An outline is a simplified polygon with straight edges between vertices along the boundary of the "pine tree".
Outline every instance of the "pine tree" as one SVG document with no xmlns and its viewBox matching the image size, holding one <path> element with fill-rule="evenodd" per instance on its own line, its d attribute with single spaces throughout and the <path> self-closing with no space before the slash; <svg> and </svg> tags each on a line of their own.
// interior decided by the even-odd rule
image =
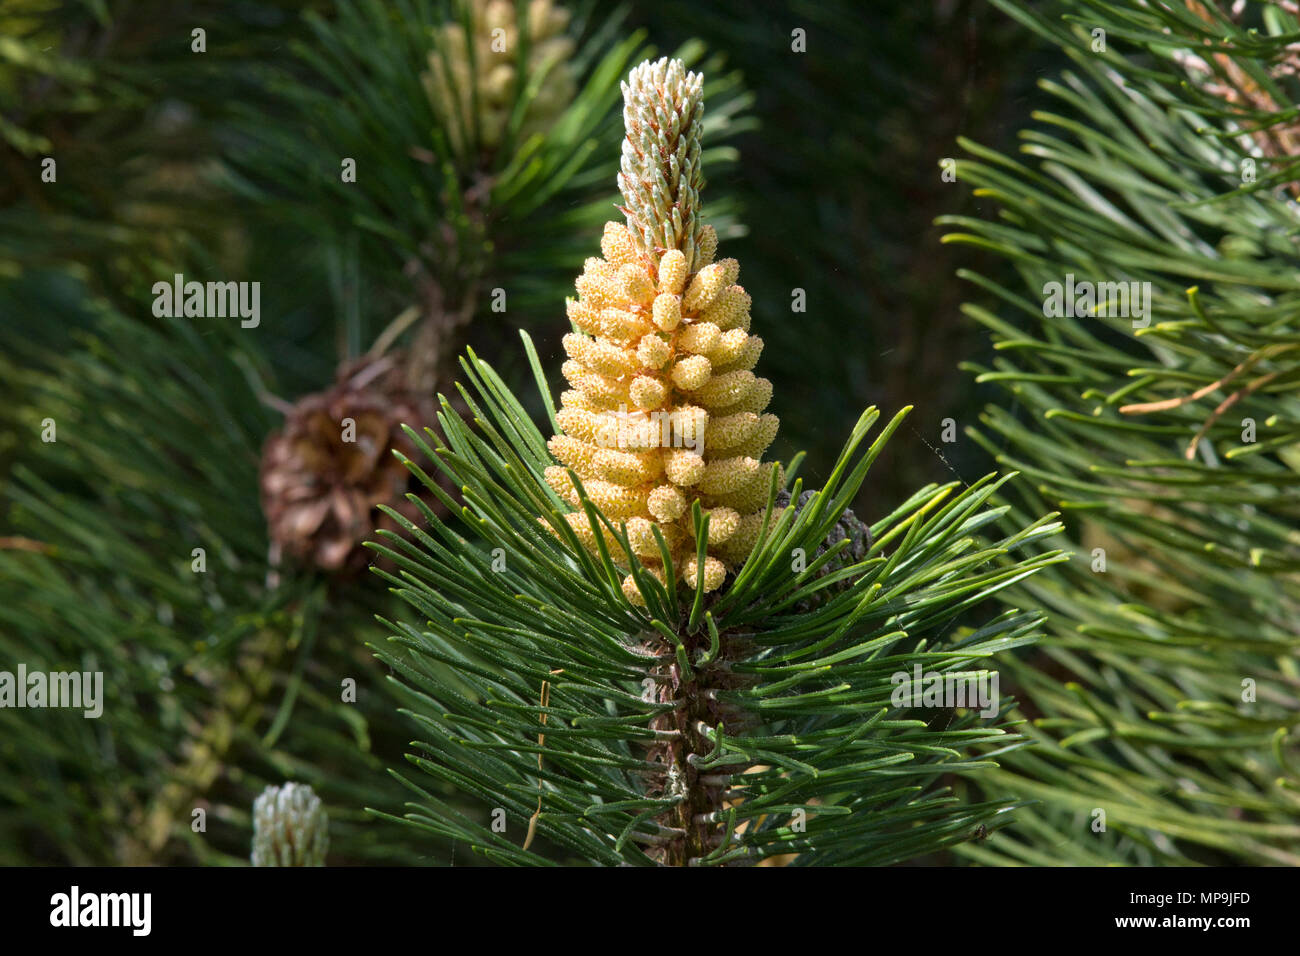
<svg viewBox="0 0 1300 956">
<path fill-rule="evenodd" d="M 948 216 L 949 240 L 969 243 L 1012 261 L 1024 284 L 1017 288 L 966 272 L 998 308 L 970 304 L 965 311 L 991 332 L 999 356 L 990 367 L 969 366 L 1009 398 L 988 406 L 970 436 L 1025 479 L 1006 486 L 1012 524 L 1048 508 L 1064 512 L 1071 560 L 1007 590 L 1007 599 L 1048 615 L 1043 649 L 1007 666 L 1036 746 L 1006 755 L 1001 769 L 981 779 L 983 794 L 1033 800 L 1009 829 L 962 853 L 985 863 L 1294 864 L 1300 862 L 1296 652 L 1300 644 L 1300 534 L 1296 490 L 1300 477 L 1297 238 L 1295 126 L 1297 16 L 1292 4 L 1164 2 L 1124 5 L 1068 0 L 1058 21 L 1014 0 L 996 0 L 998 7 L 1064 51 L 1074 67 L 1041 85 L 1059 107 L 1037 111 L 1017 161 L 967 141 L 958 176 L 997 206 L 999 221 Z M 1076 301 L 1059 302 L 1068 282 Z"/>
<path fill-rule="evenodd" d="M 623 224 L 612 223 L 576 285 L 563 408 L 557 412 L 530 338 L 524 340 L 555 437 L 550 444 L 493 368 L 471 352 L 463 359 L 465 418 L 444 397 L 439 432 L 406 430 L 421 453 L 406 466 L 447 509 L 446 520 L 413 495 L 424 519 L 418 525 L 387 509 L 408 535 L 381 531 L 372 547 L 396 567 L 376 570 L 425 622 L 386 621 L 393 637 L 378 652 L 418 698 L 410 711 L 424 731 L 409 759 L 425 776 L 403 779 L 418 795 L 403 820 L 428 832 L 468 844 L 494 862 L 525 865 L 554 863 L 715 865 L 783 858 L 796 865 L 898 862 L 950 845 L 1003 821 L 1011 801 L 957 802 L 947 783 L 994 767 L 978 749 L 1014 750 L 1019 735 L 965 707 L 936 711 L 911 697 L 914 666 L 947 677 L 987 675 L 988 658 L 1032 641 L 1041 616 L 1010 611 L 980 620 L 971 611 L 990 596 L 1057 560 L 1050 551 L 1027 559 L 1015 553 L 1058 530 L 1048 517 L 987 543 L 977 537 L 1006 511 L 985 506 L 1006 478 L 925 488 L 869 525 L 871 543 L 860 558 L 830 571 L 836 558 L 867 538 L 827 540 L 907 410 L 898 414 L 863 448 L 880 412 L 864 412 L 823 487 L 804 500 L 797 465 L 758 465 L 772 428 L 762 416 L 772 388 L 745 366 L 759 349 L 735 261 L 714 261 L 716 244 L 700 207 L 700 78 L 665 60 L 638 66 L 624 87 Z M 638 422 L 667 413 L 669 443 L 645 445 Z M 468 815 L 443 796 L 446 785 L 475 797 L 489 812 Z M 440 476 L 462 491 L 460 503 L 441 490 Z M 790 507 L 777 508 L 777 495 L 790 480 Z"/>
<path fill-rule="evenodd" d="M 428 189 L 429 164 L 409 149 L 440 150 L 448 137 L 419 78 L 438 61 L 435 34 L 470 9 L 462 5 L 345 3 L 300 27 L 268 6 L 246 5 L 230 30 L 250 43 L 213 32 L 201 56 L 173 20 L 66 20 L 67 42 L 58 46 L 53 9 L 34 10 L 20 41 L 51 52 L 21 58 L 14 88 L 42 88 L 4 160 L 22 176 L 6 199 L 0 341 L 5 476 L 0 554 L 0 658 L 35 668 L 103 671 L 109 701 L 99 722 L 65 712 L 0 709 L 0 859 L 7 863 L 178 863 L 247 861 L 255 829 L 254 797 L 291 779 L 315 790 L 329 818 L 329 861 L 399 864 L 445 860 L 446 846 L 412 847 L 404 829 L 378 826 L 362 808 L 400 806 L 400 785 L 382 772 L 411 735 L 364 644 L 385 599 L 350 576 L 376 500 L 401 505 L 408 474 L 387 455 L 393 415 L 420 425 L 433 392 L 418 395 L 421 345 L 409 317 L 425 318 L 424 300 L 401 269 L 432 235 L 452 262 L 474 260 L 484 276 L 502 273 L 509 249 L 456 229 L 456 203 L 473 170 L 457 166 L 447 186 L 367 242 L 356 239 L 364 207 L 387 189 L 400 197 Z M 640 38 L 612 42 L 611 24 L 578 20 L 564 34 L 586 38 L 540 127 L 512 154 L 493 155 L 486 217 L 547 234 L 550 254 L 563 263 L 566 232 L 604 202 L 614 165 L 590 166 L 584 138 L 614 117 L 617 82 Z M 109 136 L 97 177 L 75 160 L 85 153 L 73 115 L 94 106 L 102 129 L 156 115 L 159 77 L 175 72 L 185 95 L 161 113 L 191 117 L 180 137 L 196 132 L 199 109 L 218 115 L 182 156 L 186 170 L 204 170 L 153 207 L 167 215 L 139 227 L 94 186 L 136 168 L 148 196 L 163 162 L 148 151 L 129 167 L 130 138 Z M 362 158 L 362 172 L 344 223 L 331 219 L 322 191 L 272 192 L 239 177 L 258 150 L 241 111 L 255 112 L 289 156 L 313 157 L 339 179 L 338 153 Z M 151 285 L 174 274 L 264 279 L 263 318 L 255 330 L 227 320 L 159 317 L 150 310 Z M 366 141 L 367 104 L 395 102 L 396 115 L 412 120 L 383 141 Z M 553 61 L 524 61 L 514 96 L 531 101 Z M 301 57 L 262 91 L 269 48 L 295 45 Z M 542 263 L 518 299 L 563 288 Z M 39 151 L 48 147 L 61 164 L 58 183 L 40 187 Z M 718 103 L 724 122 L 745 104 L 733 75 Z M 347 77 L 310 68 L 355 52 Z M 75 86 L 70 92 L 25 74 L 32 63 Z M 482 297 L 457 304 L 475 321 L 492 314 Z M 329 82 L 343 82 L 351 97 L 330 98 Z M 352 418 L 361 441 L 348 443 L 343 418 Z M 65 227 L 77 242 L 30 225 Z M 104 97 L 93 105 L 73 94 L 84 88 Z M 353 453 L 373 439 L 376 455 Z"/>
<path fill-rule="evenodd" d="M 1296 763 L 1297 523 L 1295 50 L 1300 20 L 1291 2 L 1016 0 L 938 5 L 788 4 L 809 52 L 742 3 L 636 5 L 625 18 L 587 0 L 334 0 L 109 4 L 11 0 L 0 20 L 0 668 L 103 671 L 105 716 L 0 706 L 0 864 L 882 864 L 927 858 L 991 864 L 1295 864 L 1300 858 Z M 946 261 L 913 243 L 917 211 L 954 198 L 917 164 L 960 124 L 981 129 L 956 171 L 973 189 L 943 224 L 982 257 L 967 336 L 952 336 Z M 178 273 L 264 282 L 261 327 L 152 315 L 151 285 Z M 985 451 L 1005 474 L 911 490 L 934 456 L 905 439 L 977 385 L 993 402 L 942 464 L 966 476 Z M 1020 109 L 1015 76 L 1054 72 L 1063 51 L 1071 70 L 1047 83 L 1019 160 L 990 149 L 991 112 Z M 1000 676 L 992 710 L 926 699 L 930 683 Z M 930 400 L 919 422 L 869 409 L 854 423 L 843 407 L 904 404 L 919 381 Z M 758 130 L 736 64 L 765 89 Z M 960 350 L 970 373 L 929 389 Z M 810 311 L 784 318 L 793 289 Z M 988 330 L 988 358 L 967 348 Z"/>
</svg>

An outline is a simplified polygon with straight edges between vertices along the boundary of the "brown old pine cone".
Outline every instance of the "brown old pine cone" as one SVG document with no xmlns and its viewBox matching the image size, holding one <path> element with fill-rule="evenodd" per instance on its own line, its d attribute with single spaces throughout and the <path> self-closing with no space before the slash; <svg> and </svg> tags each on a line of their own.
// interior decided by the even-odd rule
<svg viewBox="0 0 1300 956">
<path fill-rule="evenodd" d="M 408 391 L 402 357 L 391 353 L 377 358 L 365 358 L 342 365 L 332 388 L 300 399 L 287 414 L 283 429 L 269 436 L 263 449 L 260 477 L 261 504 L 268 521 L 273 548 L 325 571 L 358 571 L 366 565 L 370 553 L 360 545 L 378 528 L 398 530 L 395 522 L 376 507 L 384 503 L 414 521 L 419 511 L 404 495 L 417 489 L 407 469 L 391 454 L 393 448 L 413 456 L 415 448 L 400 427 L 404 422 L 417 430 L 435 422 L 431 400 L 420 401 Z"/>
</svg>

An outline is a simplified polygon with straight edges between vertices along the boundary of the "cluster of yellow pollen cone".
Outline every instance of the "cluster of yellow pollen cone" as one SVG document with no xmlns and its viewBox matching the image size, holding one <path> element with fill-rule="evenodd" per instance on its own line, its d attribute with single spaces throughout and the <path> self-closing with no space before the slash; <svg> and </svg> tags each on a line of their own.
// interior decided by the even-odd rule
<svg viewBox="0 0 1300 956">
<path fill-rule="evenodd" d="M 584 547 L 597 554 L 596 537 L 567 469 L 577 474 L 588 498 L 616 528 L 625 522 L 629 545 L 648 572 L 666 584 L 662 552 L 651 526 L 657 524 L 677 575 L 694 589 L 702 572 L 704 591 L 714 591 L 751 553 L 761 530 L 774 468 L 779 488 L 785 480 L 780 463 L 760 461 L 778 431 L 778 417 L 763 413 L 772 396 L 771 382 L 752 373 L 764 343 L 750 333 L 749 296 L 738 283 L 739 264 L 733 259 L 712 262 L 718 239 L 711 226 L 702 228 L 693 272 L 681 249 L 642 253 L 626 225 L 607 223 L 601 243 L 603 258 L 589 258 L 576 284 L 579 298 L 568 300 L 568 316 L 578 331 L 565 336 L 563 373 L 571 388 L 563 393 L 557 417 L 561 430 L 547 445 L 561 465 L 546 469 L 548 484 L 576 510 L 565 517 Z M 709 519 L 706 562 L 699 566 L 691 507 L 697 499 Z M 605 540 L 615 562 L 628 565 L 622 545 L 606 532 Z M 645 603 L 630 573 L 621 586 L 630 602 Z"/>
</svg>

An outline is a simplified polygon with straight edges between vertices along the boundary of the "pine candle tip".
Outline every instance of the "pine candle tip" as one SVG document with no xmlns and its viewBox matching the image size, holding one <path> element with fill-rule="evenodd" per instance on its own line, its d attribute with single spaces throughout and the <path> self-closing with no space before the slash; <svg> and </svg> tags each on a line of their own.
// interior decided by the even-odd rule
<svg viewBox="0 0 1300 956">
<path fill-rule="evenodd" d="M 290 782 L 281 787 L 269 786 L 254 801 L 253 811 L 254 833 L 250 863 L 256 867 L 324 867 L 329 840 L 328 818 L 322 802 L 309 785 Z"/>
<path fill-rule="evenodd" d="M 700 253 L 704 227 L 700 221 L 700 191 L 704 185 L 701 164 L 703 77 L 687 70 L 682 60 L 663 58 L 653 62 L 647 60 L 632 70 L 623 85 L 625 134 L 618 184 L 624 200 L 623 212 L 639 252 L 657 257 L 667 250 L 681 250 L 692 272 L 703 264 Z"/>
</svg>

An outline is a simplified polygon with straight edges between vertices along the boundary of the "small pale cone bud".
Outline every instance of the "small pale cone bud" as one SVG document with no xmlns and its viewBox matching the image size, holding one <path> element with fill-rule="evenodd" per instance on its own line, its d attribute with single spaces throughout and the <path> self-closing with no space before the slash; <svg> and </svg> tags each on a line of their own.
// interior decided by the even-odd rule
<svg viewBox="0 0 1300 956">
<path fill-rule="evenodd" d="M 624 309 L 605 308 L 597 315 L 601 330 L 599 334 L 617 344 L 625 344 L 638 338 L 651 328 L 650 323 L 644 318 L 637 314 Z"/>
<path fill-rule="evenodd" d="M 590 501 L 611 521 L 625 520 L 644 512 L 644 503 L 647 492 L 637 487 L 625 487 L 595 477 L 582 479 L 583 487 Z M 566 470 L 555 465 L 544 470 L 545 478 L 552 489 L 573 508 L 581 510 L 581 499 Z"/>
<path fill-rule="evenodd" d="M 593 463 L 595 455 L 600 449 L 597 445 L 566 435 L 558 435 L 551 438 L 547 443 L 548 449 L 556 459 L 566 466 L 581 472 L 590 468 Z"/>
<path fill-rule="evenodd" d="M 513 33 L 514 29 L 514 14 L 513 5 L 507 0 L 490 0 L 484 12 L 484 24 L 489 33 L 495 30 L 500 30 L 504 32 Z"/>
<path fill-rule="evenodd" d="M 617 271 L 616 267 L 600 257 L 591 256 L 584 259 L 583 274 L 592 279 L 611 279 Z"/>
<path fill-rule="evenodd" d="M 757 426 L 749 438 L 728 451 L 737 456 L 759 459 L 775 439 L 779 426 L 779 419 L 775 415 L 765 414 L 759 417 Z"/>
<path fill-rule="evenodd" d="M 629 487 L 639 486 L 659 478 L 662 473 L 662 455 L 657 451 L 637 453 L 613 449 L 600 449 L 595 454 L 589 467 L 590 471 L 603 479 L 620 486 Z"/>
<path fill-rule="evenodd" d="M 756 377 L 746 369 L 716 375 L 694 394 L 694 398 L 715 414 L 726 415 L 747 411 L 759 414 L 765 409 L 772 395 L 771 381 Z"/>
<path fill-rule="evenodd" d="M 691 325 L 681 331 L 678 336 L 677 341 L 678 348 L 697 355 L 709 356 L 717 347 L 721 338 L 721 333 L 717 325 L 709 322 L 700 322 Z"/>
<path fill-rule="evenodd" d="M 682 314 L 682 304 L 680 296 L 667 292 L 658 294 L 653 303 L 653 319 L 656 326 L 663 331 L 670 332 L 676 329 L 681 322 Z"/>
<path fill-rule="evenodd" d="M 611 222 L 606 224 L 604 234 L 601 241 L 602 253 L 607 261 L 620 266 L 636 262 L 639 258 L 633 238 L 624 225 Z"/>
<path fill-rule="evenodd" d="M 625 576 L 621 586 L 621 590 L 628 601 L 635 606 L 642 607 L 646 606 L 646 601 L 631 574 Z"/>
<path fill-rule="evenodd" d="M 661 405 L 667 396 L 667 387 L 660 379 L 650 376 L 639 376 L 633 380 L 629 389 L 629 396 L 633 405 L 639 409 L 654 409 Z"/>
<path fill-rule="evenodd" d="M 594 336 L 599 336 L 616 343 L 621 343 L 638 337 L 650 328 L 649 323 L 634 313 L 624 310 L 604 306 L 596 307 L 588 301 L 568 299 L 565 305 L 569 319 L 581 331 Z"/>
<path fill-rule="evenodd" d="M 629 573 L 624 579 L 621 586 L 624 595 L 634 606 L 645 606 L 645 600 L 638 587 L 633 576 Z M 662 584 L 666 584 L 666 577 L 662 568 L 654 565 L 644 565 L 644 571 Z"/>
<path fill-rule="evenodd" d="M 697 483 L 705 475 L 706 463 L 701 456 L 688 450 L 680 449 L 671 449 L 666 452 L 664 460 L 666 474 L 670 481 L 679 486 L 688 487 Z"/>
<path fill-rule="evenodd" d="M 723 544 L 738 530 L 741 522 L 741 515 L 732 508 L 721 506 L 707 511 L 709 516 L 708 543 L 710 547 Z M 689 523 L 686 529 L 693 539 L 695 533 L 694 523 Z"/>
<path fill-rule="evenodd" d="M 678 487 L 671 485 L 661 485 L 650 492 L 647 502 L 649 513 L 658 521 L 666 523 L 674 521 L 683 515 L 687 506 L 686 498 Z"/>
<path fill-rule="evenodd" d="M 657 541 L 654 536 L 651 521 L 645 518 L 636 517 L 628 520 L 626 527 L 628 537 L 633 551 L 639 558 L 658 557 L 660 553 Z"/>
<path fill-rule="evenodd" d="M 672 445 L 683 447 L 698 453 L 702 450 L 710 418 L 707 411 L 701 407 L 690 405 L 684 405 L 674 410 Z"/>
<path fill-rule="evenodd" d="M 635 305 L 642 305 L 651 301 L 655 295 L 654 285 L 643 267 L 635 264 L 627 264 L 620 269 L 620 277 L 627 300 Z"/>
<path fill-rule="evenodd" d="M 725 288 L 724 277 L 725 271 L 721 263 L 704 267 L 692 280 L 683 299 L 682 307 L 684 312 L 694 314 L 707 309 Z"/>
<path fill-rule="evenodd" d="M 737 566 L 744 562 L 752 552 L 763 530 L 764 511 L 756 511 L 746 515 L 740 520 L 736 532 L 718 549 L 724 561 Z M 769 528 L 777 522 L 783 510 L 780 506 L 774 506 L 770 521 Z"/>
<path fill-rule="evenodd" d="M 607 277 L 591 271 L 586 271 L 576 279 L 575 286 L 580 298 L 595 309 L 602 309 L 611 305 L 620 298 L 619 291 L 612 281 Z"/>
<path fill-rule="evenodd" d="M 566 434 L 582 441 L 594 444 L 606 444 L 610 433 L 616 428 L 617 422 L 611 420 L 608 425 L 603 416 L 588 410 L 571 407 L 566 402 L 566 407 L 561 408 L 557 414 L 557 420 Z"/>
<path fill-rule="evenodd" d="M 548 485 L 558 496 L 571 503 L 577 500 L 576 492 L 565 468 L 558 466 L 549 466 L 543 472 Z"/>
<path fill-rule="evenodd" d="M 754 386 L 755 377 L 750 371 L 739 371 L 715 376 L 697 390 L 694 399 L 710 410 L 716 410 L 730 407 L 744 400 Z"/>
<path fill-rule="evenodd" d="M 672 249 L 665 253 L 659 263 L 658 290 L 661 294 L 665 293 L 679 295 L 683 292 L 689 272 L 688 265 L 685 255 L 679 249 Z"/>
<path fill-rule="evenodd" d="M 738 491 L 746 487 L 758 471 L 760 463 L 750 458 L 739 457 L 708 462 L 699 482 L 699 490 L 709 495 L 721 495 Z"/>
<path fill-rule="evenodd" d="M 730 285 L 721 289 L 708 307 L 699 315 L 699 321 L 713 323 L 724 332 L 741 326 L 747 332 L 749 325 L 749 311 L 752 299 L 742 287 L 735 285 Z"/>
<path fill-rule="evenodd" d="M 549 37 L 560 33 L 566 29 L 570 21 L 571 15 L 569 10 L 553 3 L 549 0 L 531 0 L 528 6 L 528 26 L 531 35 L 535 37 Z"/>
<path fill-rule="evenodd" d="M 772 471 L 776 469 L 778 490 L 784 485 L 784 471 L 779 462 L 764 462 L 756 470 L 748 482 L 735 491 L 715 495 L 710 499 L 712 504 L 730 506 L 742 514 L 765 510 L 769 491 Z"/>
<path fill-rule="evenodd" d="M 531 77 L 539 77 L 539 83 L 523 106 L 519 132 L 521 140 L 552 125 L 573 101 L 577 92 L 577 76 L 572 63 L 575 43 L 566 34 L 569 12 L 546 0 L 532 0 L 521 19 L 512 0 L 472 0 L 453 12 L 453 21 L 435 27 L 427 71 L 419 78 L 457 159 L 477 163 L 480 151 L 499 148 L 516 106 L 514 95 L 520 66 Z M 527 63 L 520 63 L 521 41 L 524 30 L 528 36 Z M 458 20 L 463 13 L 468 16 L 469 35 Z"/>
<path fill-rule="evenodd" d="M 728 258 L 719 261 L 717 264 L 722 267 L 723 273 L 723 282 L 724 286 L 730 286 L 738 280 L 740 268 L 739 262 L 734 258 Z"/>
<path fill-rule="evenodd" d="M 662 368 L 672 354 L 672 347 L 668 342 L 656 335 L 646 335 L 641 340 L 637 349 L 637 359 L 646 367 L 652 369 Z"/>
<path fill-rule="evenodd" d="M 570 389 L 561 392 L 561 403 L 564 409 L 598 413 L 602 411 L 600 407 L 591 402 L 584 394 L 576 390 Z"/>
<path fill-rule="evenodd" d="M 713 225 L 706 225 L 701 231 L 697 246 L 694 267 L 697 271 L 712 262 L 718 245 L 718 238 Z"/>
<path fill-rule="evenodd" d="M 256 798 L 253 807 L 254 832 L 251 857 L 252 865 L 260 867 L 324 866 L 329 843 L 328 818 L 323 804 L 309 785 L 288 783 L 281 787 L 269 786 Z"/>
<path fill-rule="evenodd" d="M 743 397 L 731 410 L 736 411 L 751 411 L 755 413 L 760 413 L 764 411 L 770 402 L 773 392 L 772 382 L 764 378 L 755 378 Z"/>
<path fill-rule="evenodd" d="M 599 311 L 592 308 L 589 304 L 576 299 L 568 298 L 566 302 L 566 313 L 572 324 L 581 331 L 591 335 L 601 334 L 601 329 L 598 318 Z"/>
<path fill-rule="evenodd" d="M 733 371 L 751 371 L 757 363 L 763 349 L 763 340 L 759 337 L 746 335 L 743 344 L 734 357 L 726 360 L 722 357 L 713 358 L 715 373 L 720 374 Z M 737 332 L 743 331 L 737 328 Z"/>
<path fill-rule="evenodd" d="M 515 74 L 514 68 L 508 64 L 499 64 L 490 68 L 485 80 L 485 92 L 489 101 L 495 103 L 501 103 L 505 101 L 513 85 Z"/>
<path fill-rule="evenodd" d="M 567 381 L 577 390 L 582 392 L 592 401 L 606 408 L 615 408 L 628 402 L 629 398 L 628 385 L 615 378 L 588 371 L 585 367 L 571 360 L 562 364 L 561 371 Z"/>
<path fill-rule="evenodd" d="M 637 361 L 624 350 L 610 343 L 571 333 L 563 337 L 562 343 L 566 353 L 573 359 L 592 371 L 617 378 L 631 373 L 637 368 Z"/>
<path fill-rule="evenodd" d="M 712 592 L 721 586 L 726 575 L 726 568 L 720 560 L 711 556 L 707 556 L 704 563 L 704 592 Z M 683 570 L 683 577 L 688 586 L 693 588 L 697 586 L 699 566 L 697 560 L 691 559 L 685 563 Z"/>
<path fill-rule="evenodd" d="M 694 355 L 680 359 L 674 366 L 671 373 L 672 382 L 680 389 L 687 391 L 693 391 L 704 385 L 711 378 L 711 366 L 708 359 L 701 355 Z"/>
<path fill-rule="evenodd" d="M 709 457 L 734 457 L 734 455 L 719 455 L 718 453 L 738 446 L 751 439 L 759 426 L 759 416 L 753 413 L 743 412 L 732 415 L 711 419 L 707 440 L 707 450 L 711 453 Z"/>
<path fill-rule="evenodd" d="M 597 479 L 583 484 L 590 500 L 606 517 L 613 521 L 626 519 L 637 515 L 645 510 L 644 502 L 647 492 L 641 488 L 633 487 L 625 487 Z"/>
<path fill-rule="evenodd" d="M 708 539 L 710 545 L 718 545 L 725 544 L 738 528 L 741 520 L 740 514 L 733 509 L 724 506 L 711 509 Z"/>
</svg>

